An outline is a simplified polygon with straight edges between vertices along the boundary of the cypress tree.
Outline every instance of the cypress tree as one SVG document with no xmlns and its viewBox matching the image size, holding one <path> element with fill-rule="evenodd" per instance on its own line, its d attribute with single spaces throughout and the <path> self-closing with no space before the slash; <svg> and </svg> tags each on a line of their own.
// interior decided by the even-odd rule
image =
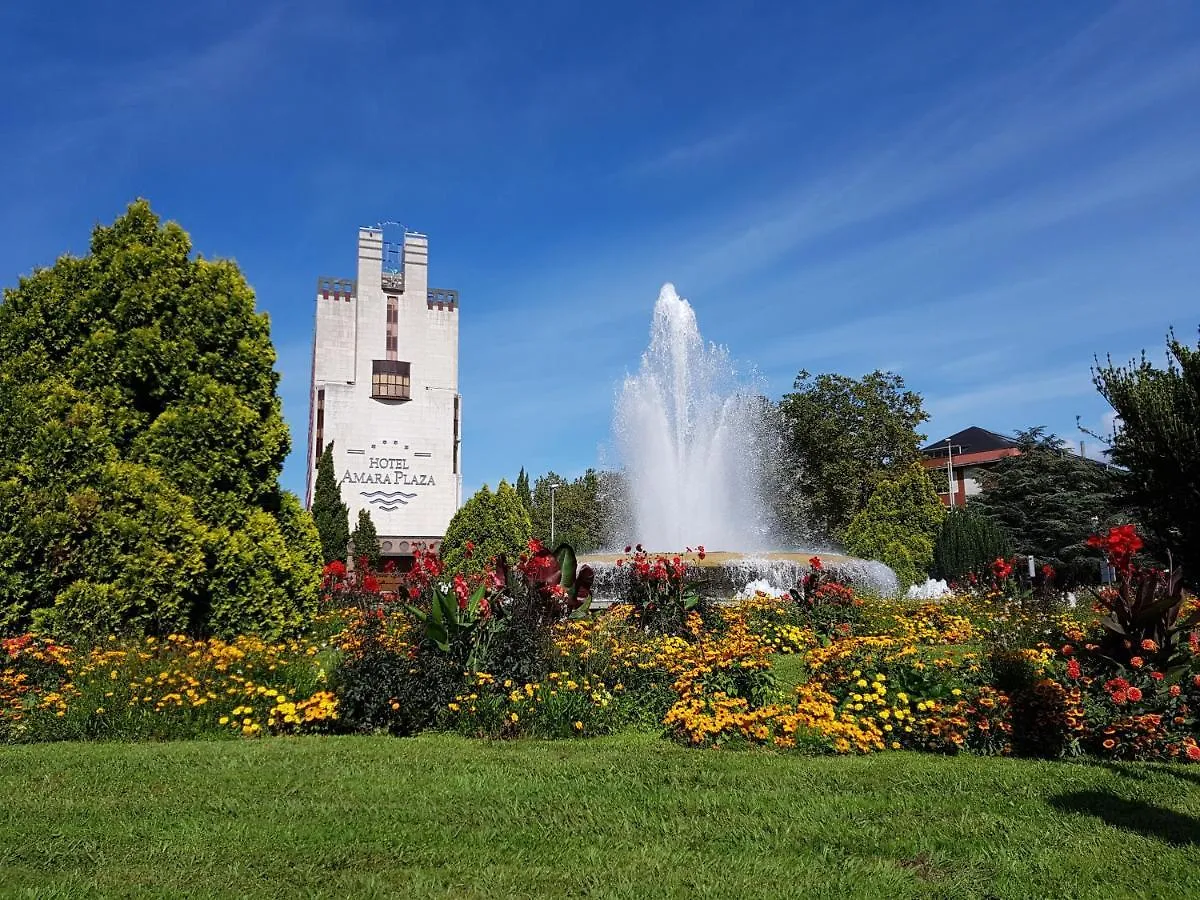
<svg viewBox="0 0 1200 900">
<path fill-rule="evenodd" d="M 533 505 L 532 494 L 528 475 L 522 466 L 516 484 L 516 491 L 519 498 L 527 511 L 532 511 Z"/>
<path fill-rule="evenodd" d="M 934 571 L 937 577 L 950 581 L 960 580 L 972 572 L 981 573 L 998 557 L 1008 557 L 1011 552 L 1011 543 L 1004 531 L 989 518 L 972 507 L 958 507 L 948 513 L 939 532 L 934 551 Z"/>
<path fill-rule="evenodd" d="M 345 561 L 350 537 L 349 531 L 348 508 L 342 499 L 334 468 L 332 442 L 325 447 L 318 465 L 318 474 L 314 491 L 312 514 L 320 537 L 323 557 L 325 564 L 338 560 Z"/>
<path fill-rule="evenodd" d="M 351 537 L 355 559 L 366 558 L 367 568 L 378 571 L 381 562 L 378 536 L 376 528 L 367 509 L 361 509 L 358 514 L 356 527 Z"/>
</svg>

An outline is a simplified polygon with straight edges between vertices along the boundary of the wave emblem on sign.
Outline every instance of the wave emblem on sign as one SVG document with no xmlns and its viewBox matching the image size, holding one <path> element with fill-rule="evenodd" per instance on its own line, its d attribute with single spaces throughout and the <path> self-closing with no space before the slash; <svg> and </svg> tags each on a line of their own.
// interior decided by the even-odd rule
<svg viewBox="0 0 1200 900">
<path fill-rule="evenodd" d="M 360 496 L 367 499 L 368 503 L 382 511 L 394 511 L 418 496 L 416 493 L 408 493 L 400 491 L 372 491 L 370 492 L 360 492 Z"/>
</svg>

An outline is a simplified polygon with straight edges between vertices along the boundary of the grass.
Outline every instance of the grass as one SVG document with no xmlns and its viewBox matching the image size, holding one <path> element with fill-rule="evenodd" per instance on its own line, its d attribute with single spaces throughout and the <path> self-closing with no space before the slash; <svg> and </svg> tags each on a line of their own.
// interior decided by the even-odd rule
<svg viewBox="0 0 1200 900">
<path fill-rule="evenodd" d="M 0 895 L 45 897 L 86 895 L 506 897 L 1180 897 L 1200 895 L 1200 774 L 1180 767 L 1113 766 L 895 754 L 858 758 L 809 758 L 757 752 L 691 751 L 643 734 L 582 741 L 486 743 L 443 734 L 414 738 L 310 738 L 152 744 L 56 744 L 0 749 Z"/>
</svg>

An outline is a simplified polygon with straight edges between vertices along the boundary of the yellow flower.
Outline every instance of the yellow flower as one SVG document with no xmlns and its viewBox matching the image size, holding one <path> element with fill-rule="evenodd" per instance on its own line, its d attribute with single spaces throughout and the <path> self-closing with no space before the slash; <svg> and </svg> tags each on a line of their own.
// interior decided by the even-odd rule
<svg viewBox="0 0 1200 900">
<path fill-rule="evenodd" d="M 577 720 L 573 723 L 575 730 L 579 731 L 583 731 L 583 723 Z"/>
<path fill-rule="evenodd" d="M 899 750 L 901 746 L 899 742 L 893 741 L 890 746 L 894 750 Z"/>
<path fill-rule="evenodd" d="M 517 713 L 513 712 L 509 714 L 510 722 L 515 723 L 519 721 L 519 717 Z"/>
<path fill-rule="evenodd" d="M 960 689 L 956 688 L 951 691 L 952 695 L 957 697 L 962 695 L 962 691 Z"/>
<path fill-rule="evenodd" d="M 860 688 L 866 688 L 868 685 L 867 680 L 860 679 L 856 682 L 856 686 Z"/>
<path fill-rule="evenodd" d="M 218 721 L 221 726 L 225 725 L 229 723 L 230 719 L 228 716 L 221 716 Z"/>
</svg>

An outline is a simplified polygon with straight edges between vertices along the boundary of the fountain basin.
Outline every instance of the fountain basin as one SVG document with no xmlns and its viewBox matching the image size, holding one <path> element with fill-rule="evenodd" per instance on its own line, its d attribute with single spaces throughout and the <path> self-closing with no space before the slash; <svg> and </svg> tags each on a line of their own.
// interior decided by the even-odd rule
<svg viewBox="0 0 1200 900">
<path fill-rule="evenodd" d="M 809 559 L 818 555 L 825 570 L 838 576 L 860 592 L 886 597 L 895 596 L 899 591 L 898 579 L 889 567 L 882 563 L 833 553 L 806 551 L 778 551 L 749 554 L 719 551 L 707 553 L 703 561 L 690 554 L 681 554 L 688 562 L 687 579 L 696 585 L 704 596 L 715 599 L 729 599 L 745 592 L 748 585 L 782 594 L 797 586 L 810 570 Z M 590 554 L 579 557 L 580 563 L 590 565 L 595 572 L 594 595 L 600 603 L 617 601 L 628 594 L 629 568 L 615 565 L 626 554 Z M 674 554 L 663 553 L 669 558 Z"/>
</svg>

